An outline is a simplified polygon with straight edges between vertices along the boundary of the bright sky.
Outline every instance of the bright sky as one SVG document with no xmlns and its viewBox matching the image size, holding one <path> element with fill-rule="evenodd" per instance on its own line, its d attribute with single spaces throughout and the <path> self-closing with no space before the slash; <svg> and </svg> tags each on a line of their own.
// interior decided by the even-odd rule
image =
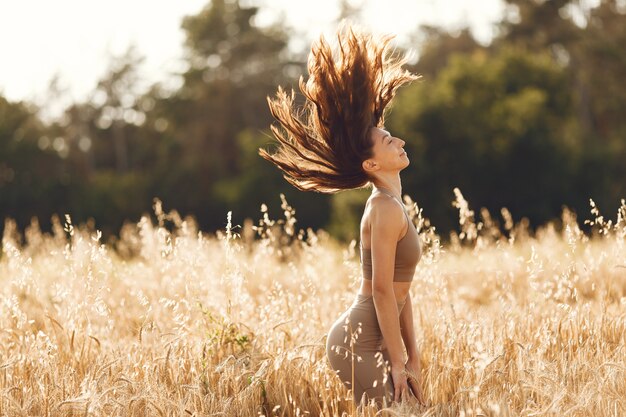
<svg viewBox="0 0 626 417">
<path fill-rule="evenodd" d="M 184 36 L 179 24 L 183 16 L 199 12 L 208 0 L 110 0 L 106 1 L 80 0 L 20 0 L 0 2 L 0 94 L 13 101 L 28 100 L 43 105 L 47 100 L 46 93 L 49 82 L 55 74 L 59 74 L 61 87 L 67 90 L 65 96 L 56 101 L 67 103 L 77 100 L 84 100 L 106 70 L 111 55 L 121 55 L 132 43 L 146 59 L 141 72 L 146 85 L 172 78 L 169 74 L 181 70 L 182 45 Z M 479 40 L 486 43 L 493 36 L 493 23 L 501 18 L 504 7 L 501 0 L 352 0 L 352 4 L 359 5 L 362 12 L 362 23 L 375 32 L 396 33 L 400 43 L 420 24 L 431 24 L 453 29 L 468 25 Z M 317 0 L 307 3 L 290 0 L 241 0 L 242 4 L 260 4 L 259 24 L 282 18 L 302 36 L 293 38 L 292 46 L 304 47 L 321 32 L 331 35 L 339 10 L 339 0 Z"/>
</svg>

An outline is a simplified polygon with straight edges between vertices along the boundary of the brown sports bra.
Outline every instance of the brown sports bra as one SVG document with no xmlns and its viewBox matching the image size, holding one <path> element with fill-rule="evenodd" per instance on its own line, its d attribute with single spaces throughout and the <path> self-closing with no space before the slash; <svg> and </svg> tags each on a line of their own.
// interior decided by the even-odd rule
<svg viewBox="0 0 626 417">
<path fill-rule="evenodd" d="M 405 210 L 403 204 L 403 211 L 407 218 L 408 224 L 407 231 L 403 237 L 398 241 L 395 254 L 394 273 L 393 282 L 408 282 L 412 281 L 416 267 L 421 257 L 422 252 L 420 239 L 416 229 Z M 364 248 L 361 240 L 360 247 L 361 260 L 363 279 L 372 280 L 372 263 L 371 248 Z M 390 196 L 398 201 L 397 198 L 379 188 L 379 190 L 385 194 Z"/>
</svg>

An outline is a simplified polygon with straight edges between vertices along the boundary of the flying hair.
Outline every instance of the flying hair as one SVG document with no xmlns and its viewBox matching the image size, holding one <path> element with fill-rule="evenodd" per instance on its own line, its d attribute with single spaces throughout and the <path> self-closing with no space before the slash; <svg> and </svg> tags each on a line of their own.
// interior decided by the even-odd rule
<svg viewBox="0 0 626 417">
<path fill-rule="evenodd" d="M 349 24 L 343 23 L 337 33 L 337 43 L 334 48 L 326 41 L 323 35 L 312 45 L 307 64 L 309 76 L 307 81 L 301 76 L 299 80 L 299 87 L 306 100 L 303 107 L 297 108 L 294 102 L 296 92 L 287 93 L 280 85 L 274 98 L 267 98 L 271 114 L 278 122 L 279 126 L 271 125 L 271 131 L 279 143 L 278 151 L 272 155 L 264 149 L 259 149 L 259 155 L 281 169 L 286 180 L 300 190 L 333 193 L 346 189 L 363 188 L 369 184 L 370 180 L 361 163 L 372 156 L 372 142 L 369 131 L 374 127 L 383 127 L 386 111 L 399 87 L 420 77 L 402 68 L 408 58 L 388 47 L 394 36 L 388 35 L 376 37 Z"/>
</svg>

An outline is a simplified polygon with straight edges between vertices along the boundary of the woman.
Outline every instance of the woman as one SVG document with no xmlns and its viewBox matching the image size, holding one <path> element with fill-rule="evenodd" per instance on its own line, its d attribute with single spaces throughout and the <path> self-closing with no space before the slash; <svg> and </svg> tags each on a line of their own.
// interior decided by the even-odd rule
<svg viewBox="0 0 626 417">
<path fill-rule="evenodd" d="M 389 54 L 388 47 L 391 37 L 376 38 L 346 25 L 337 33 L 338 47 L 334 51 L 322 36 L 312 47 L 308 62 L 309 79 L 305 82 L 300 78 L 300 88 L 306 100 L 304 113 L 294 107 L 294 93 L 288 94 L 279 87 L 276 98 L 268 100 L 270 111 L 283 128 L 270 127 L 281 145 L 275 155 L 260 149 L 259 154 L 280 168 L 286 180 L 300 190 L 330 193 L 357 188 L 372 187 L 372 194 L 366 204 L 360 228 L 361 256 L 363 275 L 359 291 L 352 305 L 337 320 L 328 333 L 326 351 L 330 364 L 344 384 L 352 391 L 355 402 L 373 400 L 379 405 L 412 395 L 424 403 L 419 377 L 421 368 L 413 327 L 412 305 L 409 290 L 415 269 L 421 255 L 419 235 L 405 211 L 401 198 L 400 171 L 410 164 L 404 148 L 405 142 L 384 129 L 384 113 L 399 87 L 419 77 L 401 68 L 406 57 Z M 403 343 L 409 360 L 404 360 Z"/>
</svg>

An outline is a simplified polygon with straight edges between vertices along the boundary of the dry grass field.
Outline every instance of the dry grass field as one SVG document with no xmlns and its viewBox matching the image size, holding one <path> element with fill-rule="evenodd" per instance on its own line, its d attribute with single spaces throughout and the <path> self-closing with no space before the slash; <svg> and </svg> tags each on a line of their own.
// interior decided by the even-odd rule
<svg viewBox="0 0 626 417">
<path fill-rule="evenodd" d="M 210 235 L 199 232 L 192 219 L 181 219 L 175 211 L 165 213 L 157 200 L 152 220 L 147 214 L 139 223 L 124 226 L 116 243 L 104 245 L 98 232 L 86 225 L 73 227 L 70 218 L 55 221 L 53 234 L 42 234 L 36 222 L 22 232 L 7 220 L 0 261 L 0 416 L 310 416 L 377 415 L 374 408 L 355 409 L 348 393 L 327 366 L 324 350 L 326 330 L 354 299 L 359 273 L 358 242 L 341 246 L 326 233 L 297 230 L 294 210 L 283 200 L 284 213 L 276 219 L 263 207 L 258 223 L 232 227 L 230 217 L 224 232 Z M 500 227 L 484 209 L 475 216 L 456 189 L 461 232 L 445 245 L 411 200 L 406 199 L 427 246 L 412 287 L 415 324 L 422 356 L 424 389 L 431 406 L 422 408 L 409 402 L 393 406 L 379 414 L 427 416 L 626 416 L 626 202 L 619 208 L 617 218 L 610 223 L 592 206 L 593 237 L 581 233 L 582 222 L 565 209 L 558 225 L 548 225 L 530 235 L 524 222 L 513 224 L 506 209 L 499 213 Z"/>
</svg>

